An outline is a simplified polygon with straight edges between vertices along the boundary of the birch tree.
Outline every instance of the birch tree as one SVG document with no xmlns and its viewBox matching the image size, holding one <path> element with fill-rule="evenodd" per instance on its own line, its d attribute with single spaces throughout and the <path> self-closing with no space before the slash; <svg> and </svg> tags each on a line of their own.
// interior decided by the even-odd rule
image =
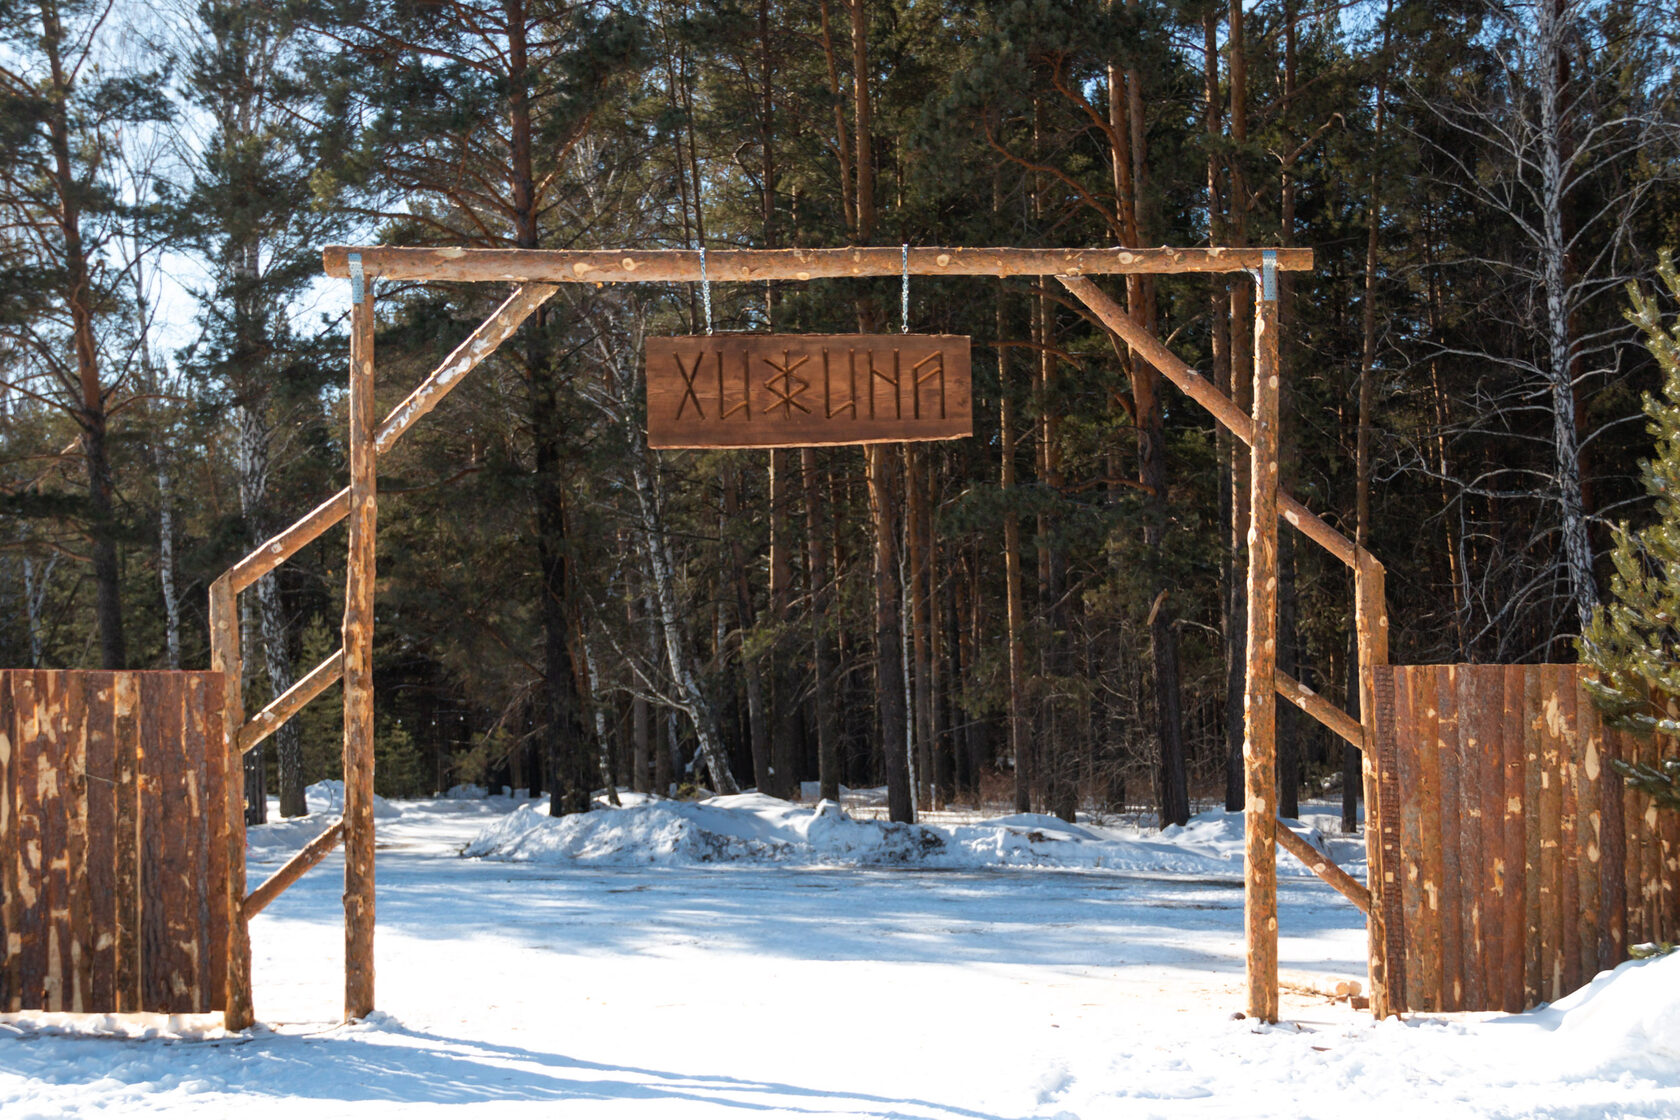
<svg viewBox="0 0 1680 1120">
<path fill-rule="evenodd" d="M 190 177 L 175 201 L 175 233 L 202 261 L 210 282 L 197 291 L 200 332 L 189 361 L 232 412 L 233 463 L 245 539 L 253 548 L 289 522 L 275 507 L 276 470 L 288 452 L 290 436 L 325 372 L 309 353 L 313 340 L 294 330 L 289 307 L 319 271 L 318 249 L 343 223 L 317 192 L 325 136 L 317 126 L 322 106 L 298 74 L 299 56 L 308 44 L 301 28 L 280 8 L 223 0 L 203 0 L 192 9 L 179 46 L 184 62 L 183 97 L 192 109 L 191 133 L 181 136 L 180 157 Z M 241 600 L 242 632 L 259 653 L 244 664 L 264 667 L 271 696 L 282 695 L 294 683 L 289 622 L 278 574 L 270 572 Z M 275 733 L 281 815 L 306 814 L 299 725 L 289 721 Z M 265 814 L 264 743 L 247 755 L 247 815 L 256 824 Z"/>
<path fill-rule="evenodd" d="M 1486 271 L 1507 281 L 1509 293 L 1485 308 L 1509 333 L 1485 329 L 1424 343 L 1424 358 L 1445 356 L 1485 367 L 1466 392 L 1472 421 L 1461 432 L 1514 434 L 1544 453 L 1489 457 L 1483 470 L 1453 481 L 1467 498 L 1541 502 L 1529 540 L 1518 546 L 1523 573 L 1479 602 L 1471 643 L 1504 630 L 1522 612 L 1539 611 L 1544 641 L 1581 632 L 1598 604 L 1589 449 L 1608 427 L 1629 423 L 1630 409 L 1605 418 L 1592 413 L 1593 397 L 1621 379 L 1635 339 L 1614 306 L 1625 283 L 1648 276 L 1654 262 L 1634 237 L 1646 207 L 1674 171 L 1680 133 L 1660 99 L 1664 68 L 1674 60 L 1655 22 L 1670 17 L 1653 6 L 1608 4 L 1598 0 L 1515 0 L 1489 5 L 1475 46 L 1483 63 L 1428 87 L 1414 79 L 1410 92 L 1430 126 L 1420 132 L 1438 174 L 1466 205 L 1501 229 L 1481 247 L 1450 254 L 1438 267 L 1461 276 Z M 1499 656 L 1517 657 L 1530 651 L 1501 643 Z M 1512 340 L 1510 347 L 1487 344 L 1500 333 Z"/>
</svg>

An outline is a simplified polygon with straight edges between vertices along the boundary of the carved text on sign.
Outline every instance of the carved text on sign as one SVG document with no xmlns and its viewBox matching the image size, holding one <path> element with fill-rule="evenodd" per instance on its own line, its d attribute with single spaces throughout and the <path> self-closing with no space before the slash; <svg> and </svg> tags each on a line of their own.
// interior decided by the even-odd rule
<svg viewBox="0 0 1680 1120">
<path fill-rule="evenodd" d="M 769 447 L 949 439 L 971 435 L 970 340 L 964 335 L 805 335 L 741 334 L 651 338 L 646 353 L 648 436 L 650 447 Z"/>
</svg>

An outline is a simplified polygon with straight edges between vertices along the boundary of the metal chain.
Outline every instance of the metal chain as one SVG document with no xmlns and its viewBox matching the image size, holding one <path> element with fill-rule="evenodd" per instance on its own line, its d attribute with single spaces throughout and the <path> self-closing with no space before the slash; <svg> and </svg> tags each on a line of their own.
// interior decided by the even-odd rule
<svg viewBox="0 0 1680 1120">
<path fill-rule="evenodd" d="M 706 335 L 713 335 L 713 316 L 710 285 L 706 261 L 706 250 L 703 244 L 699 247 L 699 257 L 705 326 Z"/>
<path fill-rule="evenodd" d="M 901 245 L 902 282 L 901 287 L 901 333 L 909 334 L 909 281 L 908 258 L 908 243 Z"/>
</svg>

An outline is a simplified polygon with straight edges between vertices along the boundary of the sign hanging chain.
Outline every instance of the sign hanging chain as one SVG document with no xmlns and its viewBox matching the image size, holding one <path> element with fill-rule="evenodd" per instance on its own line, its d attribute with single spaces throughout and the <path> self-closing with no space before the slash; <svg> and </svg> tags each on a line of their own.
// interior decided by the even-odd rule
<svg viewBox="0 0 1680 1120">
<path fill-rule="evenodd" d="M 706 249 L 702 243 L 699 247 L 699 257 L 705 329 L 707 335 L 713 334 L 713 319 L 711 293 L 706 261 Z"/>
<path fill-rule="evenodd" d="M 902 273 L 901 296 L 901 333 L 909 334 L 909 281 L 908 258 L 908 243 L 901 244 L 901 263 Z"/>
</svg>

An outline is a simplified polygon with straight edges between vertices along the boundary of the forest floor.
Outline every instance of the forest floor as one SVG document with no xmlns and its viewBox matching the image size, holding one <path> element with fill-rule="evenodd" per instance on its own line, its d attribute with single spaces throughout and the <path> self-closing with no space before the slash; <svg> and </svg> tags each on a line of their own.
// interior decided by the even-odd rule
<svg viewBox="0 0 1680 1120">
<path fill-rule="evenodd" d="M 945 828 L 946 846 L 983 853 L 939 866 L 811 862 L 774 845 L 812 812 L 754 798 L 696 810 L 683 820 L 734 821 L 748 842 L 730 857 L 684 855 L 669 820 L 648 830 L 620 826 L 647 808 L 595 814 L 590 836 L 538 843 L 558 827 L 506 798 L 398 803 L 379 823 L 378 1014 L 342 1027 L 341 860 L 335 855 L 252 922 L 258 1028 L 225 1036 L 211 1017 L 124 1019 L 29 1014 L 0 1017 L 0 1118 L 154 1114 L 301 1120 L 459 1115 L 661 1118 L 744 1115 L 959 1120 L 1006 1118 L 1462 1116 L 1535 1117 L 1680 1117 L 1680 955 L 1626 966 L 1566 1001 L 1525 1015 L 1421 1015 L 1382 1023 L 1322 996 L 1286 987 L 1278 1026 L 1232 1018 L 1244 1004 L 1241 863 L 1231 861 L 1232 821 L 1211 813 L 1174 837 L 1091 829 L 1085 842 L 1107 846 L 1104 866 L 1045 866 L 1033 853 L 1058 841 L 1019 818 L 1001 848 Z M 1364 977 L 1364 924 L 1356 909 L 1287 860 L 1279 896 L 1283 975 Z M 250 880 L 259 882 L 326 817 L 253 829 Z M 611 830 L 639 850 L 613 856 Z M 499 858 L 462 858 L 469 845 Z"/>
</svg>

